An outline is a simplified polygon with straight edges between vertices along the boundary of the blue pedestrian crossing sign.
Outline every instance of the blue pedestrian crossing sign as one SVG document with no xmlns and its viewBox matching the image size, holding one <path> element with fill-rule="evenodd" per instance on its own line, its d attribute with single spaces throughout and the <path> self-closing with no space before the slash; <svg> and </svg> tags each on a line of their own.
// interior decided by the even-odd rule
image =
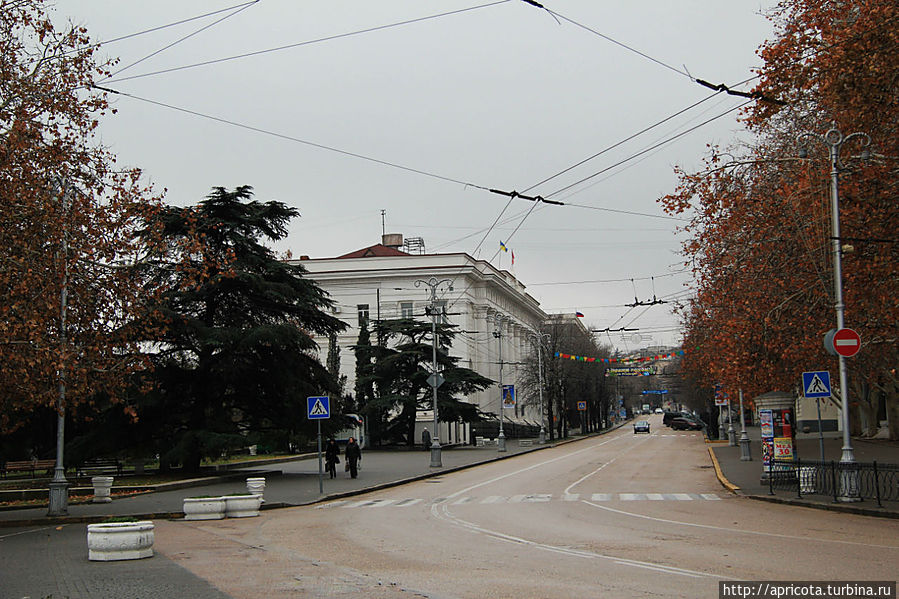
<svg viewBox="0 0 899 599">
<path fill-rule="evenodd" d="M 829 371 L 814 371 L 812 372 L 802 372 L 803 382 L 803 393 L 806 398 L 822 398 L 831 396 L 831 385 Z"/>
<path fill-rule="evenodd" d="M 307 397 L 307 413 L 308 419 L 326 419 L 330 418 L 329 396 L 318 396 L 316 397 Z"/>
</svg>

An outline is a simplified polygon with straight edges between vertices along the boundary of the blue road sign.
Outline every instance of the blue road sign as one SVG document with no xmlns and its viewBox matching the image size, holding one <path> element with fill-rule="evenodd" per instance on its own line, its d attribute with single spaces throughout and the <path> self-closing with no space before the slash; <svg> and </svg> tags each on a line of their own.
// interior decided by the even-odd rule
<svg viewBox="0 0 899 599">
<path fill-rule="evenodd" d="M 831 385 L 829 371 L 814 371 L 812 372 L 802 372 L 803 384 L 803 393 L 806 398 L 819 398 L 831 396 Z"/>
<path fill-rule="evenodd" d="M 329 396 L 318 396 L 316 397 L 307 397 L 307 413 L 308 419 L 326 419 L 330 418 Z"/>
</svg>

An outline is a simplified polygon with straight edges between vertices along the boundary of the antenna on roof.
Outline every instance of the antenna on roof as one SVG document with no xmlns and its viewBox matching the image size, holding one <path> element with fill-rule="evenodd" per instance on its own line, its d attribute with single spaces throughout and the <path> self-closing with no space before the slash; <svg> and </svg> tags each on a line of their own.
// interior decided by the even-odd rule
<svg viewBox="0 0 899 599">
<path fill-rule="evenodd" d="M 381 209 L 380 214 L 381 212 L 382 228 L 382 239 L 386 234 L 386 223 L 385 221 L 386 211 L 385 209 Z"/>
</svg>

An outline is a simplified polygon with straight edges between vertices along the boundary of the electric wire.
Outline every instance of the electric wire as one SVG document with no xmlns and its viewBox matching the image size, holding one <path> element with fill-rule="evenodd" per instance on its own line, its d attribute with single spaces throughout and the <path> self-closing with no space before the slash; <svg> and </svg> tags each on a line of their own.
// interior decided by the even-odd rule
<svg viewBox="0 0 899 599">
<path fill-rule="evenodd" d="M 403 26 L 490 7 L 506 3 L 512 0 L 498 0 L 493 2 L 402 21 L 323 37 L 261 50 L 188 64 L 106 81 L 110 84 L 142 78 L 160 75 L 252 57 L 349 37 Z"/>
<path fill-rule="evenodd" d="M 261 0 L 255 0 L 247 3 L 234 11 L 199 29 L 170 43 L 159 49 L 121 68 L 100 80 L 99 83 L 103 83 L 111 80 L 117 75 L 157 55 L 179 44 L 184 41 L 193 37 L 238 14 L 259 2 Z"/>
<path fill-rule="evenodd" d="M 198 117 L 277 138 L 294 142 L 385 166 L 460 185 L 490 191 L 487 187 L 458 179 L 380 159 L 299 138 L 239 122 L 166 103 L 98 85 L 92 86 L 97 89 L 143 102 Z"/>
<path fill-rule="evenodd" d="M 548 194 L 549 197 L 555 196 L 602 174 L 614 168 L 632 160 L 652 150 L 672 142 L 708 124 L 748 105 L 752 100 L 747 101 L 737 105 L 715 116 L 705 120 L 696 125 L 674 135 L 619 161 L 614 164 Z M 573 204 L 566 204 L 564 205 L 577 206 Z M 583 208 L 588 206 L 578 206 Z"/>
</svg>

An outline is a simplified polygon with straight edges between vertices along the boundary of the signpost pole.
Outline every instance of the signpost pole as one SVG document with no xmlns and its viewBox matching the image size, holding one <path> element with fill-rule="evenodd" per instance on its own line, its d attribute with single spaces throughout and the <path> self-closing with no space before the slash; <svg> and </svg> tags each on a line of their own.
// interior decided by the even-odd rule
<svg viewBox="0 0 899 599">
<path fill-rule="evenodd" d="M 745 415 L 743 407 L 743 393 L 741 388 L 739 392 L 740 407 L 741 429 L 740 441 L 739 442 L 741 449 L 741 461 L 752 461 L 750 450 L 750 441 L 746 430 Z"/>
<path fill-rule="evenodd" d="M 315 422 L 318 426 L 318 494 L 321 495 L 325 492 L 325 474 L 322 468 L 322 420 L 316 420 Z"/>
<path fill-rule="evenodd" d="M 732 413 L 729 395 L 727 401 L 728 423 L 728 436 L 729 446 L 734 447 L 737 445 L 735 431 L 732 418 Z"/>
<path fill-rule="evenodd" d="M 816 398 L 817 417 L 818 425 L 819 441 L 820 459 L 823 464 L 824 458 L 824 442 L 822 426 L 821 411 L 820 402 L 820 398 Z"/>
</svg>

